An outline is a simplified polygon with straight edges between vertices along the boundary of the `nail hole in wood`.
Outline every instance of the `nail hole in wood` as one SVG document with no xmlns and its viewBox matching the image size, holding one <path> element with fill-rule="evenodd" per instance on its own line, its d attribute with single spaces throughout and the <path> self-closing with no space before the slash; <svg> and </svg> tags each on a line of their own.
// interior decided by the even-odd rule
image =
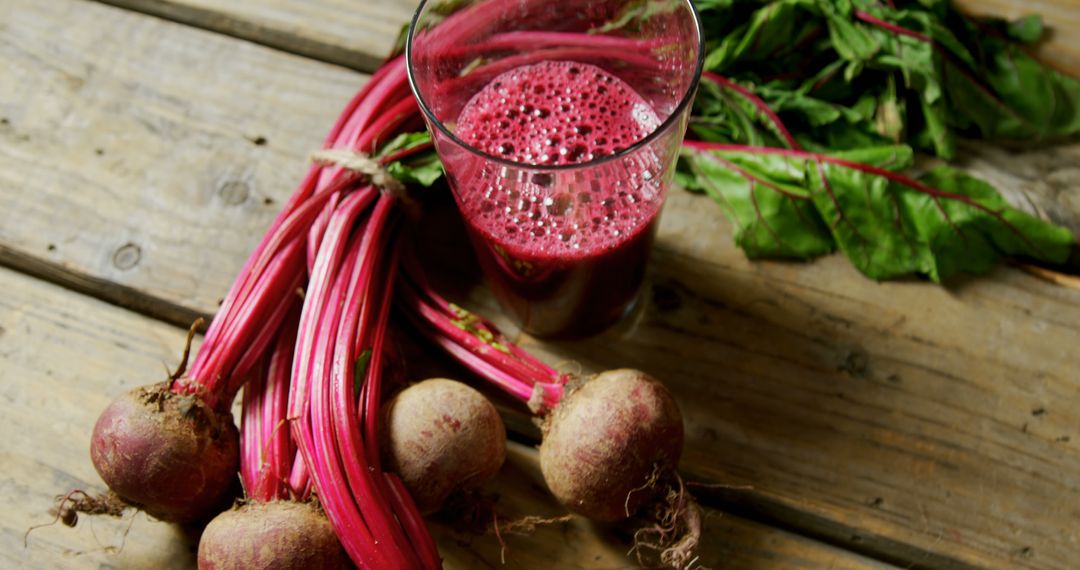
<svg viewBox="0 0 1080 570">
<path fill-rule="evenodd" d="M 135 267 L 141 261 L 141 248 L 135 244 L 131 243 L 127 243 L 116 250 L 113 257 L 114 266 L 122 270 L 129 270 Z"/>
<path fill-rule="evenodd" d="M 248 198 L 250 194 L 250 187 L 246 182 L 238 180 L 226 181 L 219 189 L 219 194 L 224 202 L 228 205 L 238 205 L 244 203 Z"/>
</svg>

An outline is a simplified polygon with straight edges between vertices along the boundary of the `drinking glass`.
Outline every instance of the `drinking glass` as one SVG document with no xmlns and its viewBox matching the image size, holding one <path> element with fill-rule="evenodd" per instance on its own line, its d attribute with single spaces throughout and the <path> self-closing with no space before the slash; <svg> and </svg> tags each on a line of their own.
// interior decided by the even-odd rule
<svg viewBox="0 0 1080 570">
<path fill-rule="evenodd" d="M 525 331 L 540 337 L 576 337 L 601 331 L 628 313 L 637 299 L 701 71 L 702 41 L 700 20 L 690 0 L 458 0 L 421 3 L 409 31 L 406 48 L 409 77 L 486 277 L 500 301 Z"/>
</svg>

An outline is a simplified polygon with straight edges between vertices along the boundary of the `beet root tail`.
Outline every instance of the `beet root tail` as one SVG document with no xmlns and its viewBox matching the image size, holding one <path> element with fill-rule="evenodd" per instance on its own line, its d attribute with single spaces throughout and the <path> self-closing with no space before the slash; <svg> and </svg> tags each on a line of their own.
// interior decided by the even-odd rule
<svg viewBox="0 0 1080 570">
<path fill-rule="evenodd" d="M 665 495 L 653 505 L 650 513 L 651 525 L 641 528 L 635 533 L 633 550 L 642 566 L 655 565 L 649 552 L 657 554 L 661 567 L 684 570 L 692 567 L 698 558 L 696 552 L 703 532 L 703 515 L 700 507 L 693 497 L 686 489 L 681 477 L 675 474 L 675 482 L 669 485 Z"/>
</svg>

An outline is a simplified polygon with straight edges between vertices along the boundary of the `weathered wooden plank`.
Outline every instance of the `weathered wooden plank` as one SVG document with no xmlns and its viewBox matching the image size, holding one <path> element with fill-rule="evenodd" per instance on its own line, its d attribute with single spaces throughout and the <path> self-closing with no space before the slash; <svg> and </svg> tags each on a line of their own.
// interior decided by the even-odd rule
<svg viewBox="0 0 1080 570">
<path fill-rule="evenodd" d="M 177 527 L 154 522 L 142 514 L 130 515 L 121 520 L 85 517 L 75 530 L 59 524 L 34 530 L 24 548 L 24 533 L 32 526 L 49 522 L 55 495 L 75 489 L 100 492 L 102 485 L 89 460 L 89 436 L 96 417 L 113 396 L 128 388 L 164 377 L 164 364 L 175 362 L 177 342 L 183 342 L 181 330 L 5 270 L 0 270 L 0 287 L 5 291 L 0 307 L 0 453 L 4 467 L 0 482 L 0 565 L 9 568 L 104 568 L 147 567 L 180 569 L 194 566 L 192 545 Z"/>
<path fill-rule="evenodd" d="M 134 10 L 237 37 L 293 53 L 363 71 L 373 71 L 391 50 L 404 24 L 411 19 L 419 0 L 352 1 L 348 0 L 234 0 L 227 2 L 212 0 L 98 0 L 106 3 Z"/>
<path fill-rule="evenodd" d="M 134 311 L 179 326 L 188 326 L 201 317 L 208 323 L 211 315 L 143 292 L 137 289 L 85 273 L 70 270 L 62 264 L 50 261 L 0 243 L 0 266 L 16 268 L 22 273 L 52 283 L 60 285 L 75 292 L 85 294 Z"/>
<path fill-rule="evenodd" d="M 91 2 L 10 0 L 0 32 L 0 164 L 0 236 L 2 263 L 23 267 L 29 262 L 9 253 L 13 249 L 48 262 L 32 271 L 72 271 L 75 281 L 112 282 L 119 286 L 110 292 L 120 303 L 139 304 L 132 290 L 201 312 L 212 312 L 239 265 L 305 171 L 306 154 L 317 146 L 343 105 L 367 76 L 230 38 Z"/>
<path fill-rule="evenodd" d="M 0 564 L 5 567 L 64 568 L 193 568 L 193 544 L 178 528 L 130 513 L 124 520 L 84 517 L 74 530 L 58 525 L 36 529 L 23 548 L 23 535 L 30 526 L 48 521 L 54 494 L 77 488 L 100 492 L 102 485 L 88 458 L 89 434 L 97 415 L 112 396 L 163 373 L 163 364 L 174 365 L 184 336 L 183 330 L 0 268 L 0 351 L 0 459 L 4 464 L 0 485 Z M 779 530 L 709 510 L 707 544 L 701 551 L 702 561 L 712 568 L 886 568 L 883 564 Z M 505 535 L 507 564 L 520 568 L 613 568 L 630 566 L 625 534 L 577 521 L 542 528 L 530 537 Z M 498 494 L 497 511 L 504 522 L 528 515 L 555 516 L 564 514 L 543 488 L 534 450 L 513 444 L 507 466 L 487 492 Z M 498 567 L 503 553 L 495 535 L 463 535 L 444 524 L 433 525 L 448 568 Z"/>
<path fill-rule="evenodd" d="M 291 52 L 365 71 L 372 71 L 391 48 L 404 23 L 410 20 L 419 1 L 413 0 L 349 1 L 339 0 L 235 0 L 223 3 L 212 0 L 98 0 L 231 35 Z M 1080 13 L 1074 0 L 955 0 L 956 4 L 973 14 L 1002 16 L 1010 19 L 1032 14 L 1041 14 L 1050 31 L 1048 38 L 1034 50 L 1041 59 L 1067 72 L 1080 75 L 1080 40 L 1071 30 L 1080 29 Z"/>
<path fill-rule="evenodd" d="M 564 524 L 540 525 L 530 534 L 501 534 L 502 543 L 488 533 L 482 536 L 455 534 L 447 525 L 439 524 L 433 529 L 441 544 L 461 539 L 460 548 L 444 549 L 447 566 L 461 568 L 495 568 L 504 565 L 515 568 L 558 568 L 587 569 L 636 567 L 636 559 L 628 553 L 633 546 L 629 538 L 632 529 L 596 525 L 580 518 Z M 707 530 L 698 554 L 700 559 L 697 567 L 741 569 L 760 568 L 808 569 L 827 568 L 843 569 L 894 568 L 892 566 L 735 516 L 705 508 Z M 539 471 L 538 455 L 534 449 L 510 442 L 508 446 L 508 464 L 488 491 L 500 496 L 497 508 L 502 525 L 516 516 L 530 515 L 554 518 L 567 513 L 563 508 L 552 502 Z"/>
<path fill-rule="evenodd" d="M 1076 235 L 1080 236 L 1080 177 L 1080 143 L 1061 144 L 1039 148 L 1001 147 L 987 144 L 980 141 L 959 141 L 960 156 L 956 164 L 998 188 L 1013 205 L 1039 217 L 1067 227 Z"/>
<path fill-rule="evenodd" d="M 1014 19 L 1030 15 L 1041 15 L 1049 35 L 1032 51 L 1042 60 L 1065 72 L 1080 76 L 1080 37 L 1075 32 L 1080 29 L 1080 9 L 1075 0 L 953 0 L 956 4 L 973 15 L 986 15 Z"/>
</svg>

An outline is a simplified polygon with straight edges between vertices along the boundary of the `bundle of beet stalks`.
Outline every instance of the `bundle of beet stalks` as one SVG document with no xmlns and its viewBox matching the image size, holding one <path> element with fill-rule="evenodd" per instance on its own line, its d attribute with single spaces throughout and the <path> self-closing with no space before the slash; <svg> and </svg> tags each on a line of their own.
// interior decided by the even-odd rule
<svg viewBox="0 0 1080 570">
<path fill-rule="evenodd" d="M 406 157 L 412 149 L 376 154 L 378 142 L 419 126 L 418 113 L 407 84 L 403 58 L 387 63 L 347 106 L 324 143 L 340 152 L 320 156 L 250 257 L 221 306 L 189 370 L 182 366 L 167 382 L 135 390 L 111 403 L 95 425 L 91 448 L 93 463 L 114 494 L 104 499 L 85 497 L 62 504 L 61 511 L 102 512 L 118 499 L 165 521 L 200 522 L 229 507 L 238 470 L 247 496 L 244 506 L 214 521 L 200 545 L 200 566 L 211 568 L 262 567 L 268 554 L 286 567 L 317 563 L 318 567 L 346 565 L 341 547 L 358 566 L 374 568 L 428 568 L 440 566 L 434 544 L 400 479 L 382 469 L 378 435 L 387 326 L 396 256 L 394 244 L 402 186 L 386 174 L 383 165 Z M 234 398 L 245 384 L 242 443 L 230 413 Z M 340 542 L 325 533 L 331 525 Z"/>
<path fill-rule="evenodd" d="M 112 492 L 99 498 L 77 491 L 64 496 L 57 510 L 64 523 L 74 524 L 78 513 L 117 514 L 132 506 L 164 521 L 200 524 L 214 517 L 201 536 L 199 568 L 334 568 L 438 568 L 441 557 L 421 515 L 437 511 L 449 496 L 493 478 L 505 458 L 505 429 L 493 406 L 474 389 L 449 380 L 428 380 L 402 390 L 400 358 L 387 339 L 393 299 L 415 329 L 479 376 L 529 406 L 543 424 L 542 470 L 555 496 L 572 511 L 595 520 L 618 521 L 642 513 L 645 522 L 636 539 L 642 550 L 654 549 L 663 563 L 684 568 L 691 560 L 700 534 L 700 514 L 675 471 L 682 448 L 683 423 L 674 399 L 660 383 L 637 371 L 618 370 L 583 379 L 559 373 L 502 336 L 489 322 L 444 300 L 431 288 L 414 254 L 399 244 L 399 233 L 416 216 L 403 181 L 429 180 L 422 170 L 437 168 L 421 118 L 408 86 L 404 57 L 390 59 L 344 109 L 300 185 L 248 259 L 209 328 L 189 368 L 186 351 L 179 369 L 163 382 L 134 390 L 113 401 L 95 424 L 91 446 L 93 464 Z M 230 410 L 242 387 L 242 429 L 237 431 Z M 237 499 L 237 472 L 245 495 Z"/>
</svg>

